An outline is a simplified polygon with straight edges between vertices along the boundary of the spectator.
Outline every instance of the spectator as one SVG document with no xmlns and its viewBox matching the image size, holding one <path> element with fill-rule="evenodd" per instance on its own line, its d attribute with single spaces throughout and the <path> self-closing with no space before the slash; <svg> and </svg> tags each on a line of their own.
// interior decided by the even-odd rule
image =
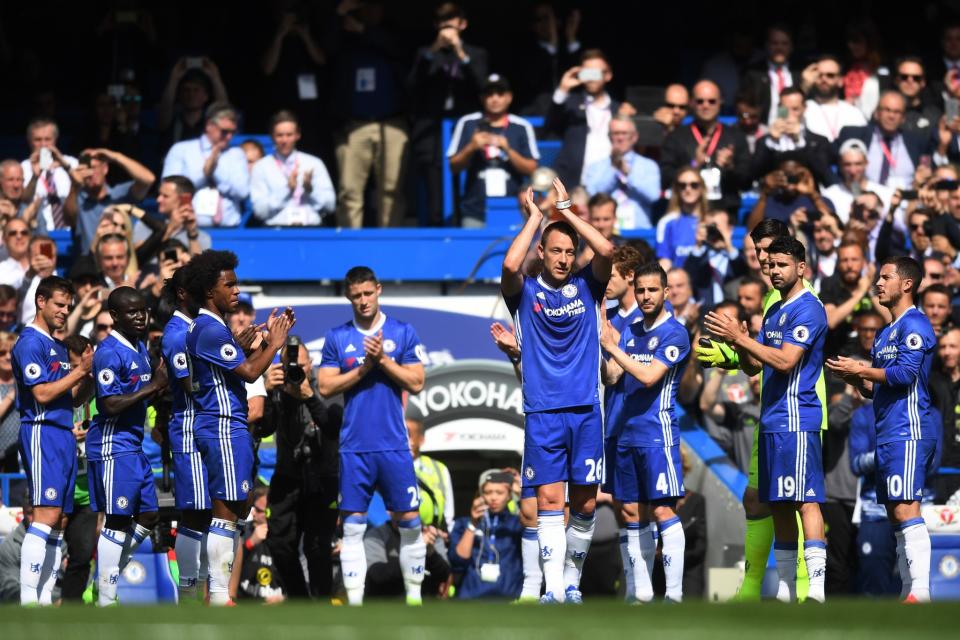
<svg viewBox="0 0 960 640">
<path fill-rule="evenodd" d="M 553 167 L 564 184 L 576 185 L 585 183 L 586 168 L 595 162 L 610 157 L 611 143 L 609 136 L 609 125 L 614 115 L 619 112 L 622 105 L 608 94 L 606 88 L 613 76 L 609 63 L 604 53 L 598 49 L 587 49 L 580 55 L 580 65 L 569 68 L 563 75 L 553 95 L 544 128 L 562 139 L 563 143 Z"/>
<path fill-rule="evenodd" d="M 315 114 L 317 102 L 323 88 L 319 83 L 321 69 L 327 62 L 326 55 L 312 34 L 310 27 L 310 5 L 291 3 L 277 4 L 279 14 L 277 24 L 269 43 L 260 60 L 260 67 L 266 79 L 266 87 L 274 105 L 281 105 L 292 110 L 300 118 Z M 339 15 L 346 11 L 355 11 L 360 2 L 338 2 L 337 11 Z"/>
<path fill-rule="evenodd" d="M 844 241 L 838 250 L 838 260 L 835 273 L 823 281 L 820 294 L 826 312 L 829 329 L 824 346 L 824 353 L 846 355 L 857 351 L 856 336 L 853 328 L 852 319 L 854 313 L 863 309 L 873 308 L 878 309 L 880 305 L 874 302 L 870 295 L 876 271 L 875 265 L 867 263 L 863 247 L 856 242 Z"/>
<path fill-rule="evenodd" d="M 69 273 L 69 277 L 75 288 L 77 301 L 68 317 L 67 324 L 67 333 L 71 335 L 78 335 L 89 339 L 94 331 L 96 317 L 104 307 L 103 303 L 106 299 L 105 293 L 101 296 L 104 286 L 102 278 L 90 255 L 78 259 L 74 262 Z"/>
<path fill-rule="evenodd" d="M 944 255 L 937 252 L 934 252 L 922 260 L 923 270 L 924 275 L 917 293 L 922 293 L 926 288 L 932 284 L 943 284 L 946 272 L 946 268 L 944 264 Z"/>
<path fill-rule="evenodd" d="M 928 318 L 937 336 L 940 336 L 951 327 L 951 297 L 950 290 L 943 284 L 933 284 L 925 288 L 921 296 L 921 309 Z"/>
<path fill-rule="evenodd" d="M 914 172 L 919 165 L 921 156 L 930 153 L 928 140 L 903 129 L 907 103 L 903 95 L 893 90 L 887 90 L 881 95 L 874 117 L 874 122 L 865 126 L 848 126 L 841 130 L 836 143 L 841 148 L 847 140 L 858 139 L 867 147 L 867 160 L 866 175 L 870 180 L 891 188 L 906 187 L 912 183 Z"/>
<path fill-rule="evenodd" d="M 527 120 L 508 113 L 514 96 L 506 79 L 494 73 L 485 80 L 480 92 L 482 111 L 465 115 L 458 120 L 446 152 L 455 185 L 460 185 L 459 172 L 466 172 L 465 181 L 459 200 L 459 211 L 462 227 L 477 228 L 485 225 L 486 197 L 517 196 L 521 182 L 537 168 L 539 154 L 533 129 Z"/>
<path fill-rule="evenodd" d="M 690 98 L 686 87 L 681 84 L 671 84 L 664 89 L 664 104 L 653 112 L 653 118 L 664 127 L 664 137 L 678 128 L 688 113 Z"/>
<path fill-rule="evenodd" d="M 117 85 L 122 94 L 103 91 L 96 96 L 90 125 L 80 139 L 82 148 L 106 148 L 113 149 L 129 157 L 142 157 L 139 141 L 140 139 L 132 128 L 128 130 L 126 121 L 127 113 L 120 101 L 126 97 L 126 85 Z M 120 164 L 111 163 L 108 183 L 112 185 L 133 179 Z M 114 84 L 109 89 L 114 90 Z"/>
<path fill-rule="evenodd" d="M 638 140 L 637 128 L 634 119 L 625 115 L 614 115 L 609 123 L 609 137 L 611 144 L 611 154 L 609 158 L 602 158 L 586 166 L 583 184 L 590 195 L 602 192 L 612 196 L 617 202 L 617 220 L 619 229 L 648 229 L 652 227 L 653 214 L 652 207 L 660 197 L 660 170 L 655 162 L 632 151 Z"/>
<path fill-rule="evenodd" d="M 945 22 L 941 28 L 940 39 L 941 55 L 931 60 L 930 69 L 930 76 L 933 80 L 932 85 L 932 92 L 936 98 L 938 106 L 942 106 L 943 97 L 947 95 L 943 80 L 948 72 L 960 70 L 960 23 L 955 18 Z"/>
<path fill-rule="evenodd" d="M 421 421 L 408 417 L 405 421 L 408 432 L 408 437 L 420 491 L 420 514 L 421 522 L 429 526 L 435 526 L 440 532 L 441 537 L 446 537 L 447 533 L 453 530 L 455 509 L 453 485 L 449 470 L 445 464 L 432 457 L 421 454 L 421 450 L 425 441 L 424 425 Z"/>
<path fill-rule="evenodd" d="M 3 235 L 8 257 L 0 263 L 0 284 L 6 284 L 19 289 L 29 268 L 29 249 L 31 234 L 27 223 L 20 219 L 15 218 L 7 223 L 3 230 Z"/>
<path fill-rule="evenodd" d="M 761 65 L 747 71 L 741 86 L 753 92 L 758 98 L 762 122 L 772 127 L 778 116 L 776 107 L 780 102 L 781 93 L 786 89 L 800 86 L 800 73 L 789 69 L 790 59 L 793 52 L 793 42 L 789 28 L 783 24 L 775 24 L 767 27 L 765 48 L 766 56 Z"/>
<path fill-rule="evenodd" d="M 23 170 L 19 162 L 11 159 L 0 162 L 0 219 L 5 220 L 16 217 L 23 219 L 27 224 L 32 226 L 40 205 L 40 199 L 29 201 L 25 197 Z"/>
<path fill-rule="evenodd" d="M 762 123 L 760 109 L 756 98 L 751 90 L 741 90 L 734 99 L 734 104 L 737 121 L 737 127 L 743 134 L 746 139 L 751 159 L 756 152 L 758 143 L 768 132 L 766 124 Z"/>
<path fill-rule="evenodd" d="M 0 285 L 0 331 L 18 334 L 22 328 L 19 321 L 17 292 L 15 288 L 9 285 Z"/>
<path fill-rule="evenodd" d="M 94 330 L 91 341 L 94 346 L 98 345 L 109 336 L 113 328 L 113 320 L 109 311 L 102 310 L 97 314 L 94 326 Z"/>
<path fill-rule="evenodd" d="M 819 293 L 824 280 L 832 276 L 835 272 L 837 260 L 837 245 L 840 241 L 841 231 L 838 219 L 832 215 L 826 215 L 816 220 L 810 225 L 811 241 L 807 241 L 809 260 L 808 264 L 811 274 L 810 280 L 815 290 Z"/>
<path fill-rule="evenodd" d="M 960 468 L 960 433 L 958 429 L 956 408 L 960 391 L 960 328 L 952 327 L 941 334 L 938 342 L 937 359 L 929 377 L 929 385 L 932 403 L 939 411 L 943 419 L 943 431 L 941 467 Z M 955 474 L 939 474 L 935 481 L 936 490 L 935 494 L 938 504 L 956 504 L 960 497 L 957 493 L 960 489 L 960 477 Z"/>
<path fill-rule="evenodd" d="M 11 359 L 11 353 L 18 335 L 4 331 L 0 331 L 0 473 L 17 473 L 19 469 L 18 455 L 20 426 L 20 416 L 15 404 L 16 396 L 16 383 L 13 373 Z"/>
<path fill-rule="evenodd" d="M 847 25 L 846 41 L 850 62 L 847 72 L 843 78 L 843 82 L 845 98 L 861 111 L 864 116 L 869 119 L 878 107 L 878 95 L 881 101 L 879 73 L 882 56 L 880 49 L 880 37 L 875 25 L 868 21 Z M 882 72 L 886 75 L 888 71 L 884 68 Z"/>
<path fill-rule="evenodd" d="M 157 212 L 168 219 L 160 238 L 161 242 L 174 239 L 187 246 L 191 255 L 197 255 L 212 246 L 210 235 L 198 227 L 197 218 L 192 203 L 195 190 L 193 183 L 186 177 L 172 174 L 161 179 L 157 195 Z M 133 238 L 134 244 L 138 249 L 145 244 L 152 230 L 145 225 L 137 224 L 134 229 Z"/>
<path fill-rule="evenodd" d="M 616 224 L 617 220 L 617 200 L 604 193 L 599 193 L 589 198 L 587 203 L 588 219 L 591 225 L 616 247 L 621 246 L 627 242 L 617 234 Z M 589 265 L 594 256 L 594 252 L 585 242 L 581 242 L 575 265 L 577 271 Z"/>
<path fill-rule="evenodd" d="M 760 177 L 765 175 L 776 168 L 786 153 L 791 153 L 801 160 L 811 171 L 818 184 L 829 185 L 837 181 L 831 169 L 833 151 L 829 140 L 806 129 L 803 118 L 805 109 L 804 95 L 798 87 L 787 87 L 781 95 L 778 108 L 774 110 L 774 118 L 770 126 L 768 134 L 760 140 L 753 157 L 753 175 Z"/>
<path fill-rule="evenodd" d="M 484 49 L 463 42 L 461 34 L 468 26 L 466 14 L 460 6 L 451 2 L 444 2 L 434 12 L 434 23 L 437 34 L 433 43 L 418 50 L 407 84 L 412 103 L 410 109 L 412 124 L 410 139 L 412 155 L 416 168 L 416 175 L 422 177 L 426 182 L 428 221 L 434 225 L 441 224 L 441 199 L 442 195 L 441 172 L 441 122 L 445 118 L 462 116 L 472 109 L 483 82 L 488 76 L 488 55 Z"/>
<path fill-rule="evenodd" d="M 151 217 L 147 217 L 142 209 L 128 205 L 113 205 L 105 210 L 97 226 L 94 238 L 94 247 L 104 235 L 117 234 L 125 237 L 131 246 L 135 246 L 135 250 L 131 253 L 127 268 L 127 274 L 134 274 L 139 270 L 140 265 L 152 262 L 160 250 L 165 227 L 162 221 Z M 138 246 L 134 245 L 133 219 L 138 220 L 138 225 L 150 229 L 150 235 Z"/>
<path fill-rule="evenodd" d="M 581 45 L 578 35 L 582 12 L 577 8 L 571 9 L 562 23 L 552 2 L 536 2 L 531 13 L 530 31 L 533 37 L 522 38 L 515 59 L 520 64 L 516 77 L 518 90 L 517 95 L 518 113 L 541 115 L 550 108 L 551 94 L 560 81 L 563 72 L 576 64 Z"/>
<path fill-rule="evenodd" d="M 824 137 L 833 143 L 837 138 L 844 127 L 861 127 L 867 124 L 867 120 L 858 109 L 840 98 L 843 85 L 842 68 L 838 59 L 830 55 L 824 55 L 806 69 L 804 83 L 812 85 L 812 98 L 808 99 L 804 115 L 805 125 L 808 130 Z"/>
<path fill-rule="evenodd" d="M 694 299 L 690 276 L 683 267 L 673 267 L 667 272 L 669 293 L 668 299 L 674 311 L 674 316 L 689 329 L 693 327 L 699 319 L 701 304 Z"/>
<path fill-rule="evenodd" d="M 736 211 L 740 202 L 739 190 L 749 187 L 749 152 L 745 137 L 738 129 L 725 127 L 718 121 L 721 99 L 719 88 L 713 82 L 704 80 L 697 83 L 693 89 L 694 122 L 687 127 L 681 127 L 669 135 L 664 141 L 661 153 L 661 178 L 664 189 L 671 184 L 682 167 L 692 166 L 699 169 L 706 188 L 706 194 L 711 206 Z"/>
<path fill-rule="evenodd" d="M 84 152 L 78 165 L 70 171 L 72 185 L 63 210 L 73 229 L 74 242 L 78 245 L 78 255 L 88 254 L 95 239 L 96 228 L 105 209 L 112 205 L 127 202 L 140 202 L 156 179 L 150 170 L 131 158 L 107 149 L 94 149 Z M 123 166 L 134 179 L 129 182 L 118 184 L 112 187 L 107 184 L 106 178 L 111 161 Z"/>
<path fill-rule="evenodd" d="M 400 533 L 395 520 L 391 518 L 380 526 L 368 528 L 364 535 L 364 547 L 367 566 L 365 593 L 366 597 L 401 597 L 405 592 L 399 561 Z M 444 600 L 448 595 L 451 574 L 446 545 L 435 527 L 428 526 L 424 528 L 422 533 L 427 552 L 424 568 L 425 577 L 422 586 L 423 596 L 433 595 Z"/>
<path fill-rule="evenodd" d="M 761 194 L 746 223 L 747 228 L 751 229 L 761 220 L 765 218 L 798 224 L 805 224 L 816 215 L 830 215 L 830 208 L 817 189 L 815 180 L 808 167 L 803 165 L 801 157 L 795 151 L 783 155 L 777 169 L 763 177 Z M 807 211 L 812 212 L 808 217 Z"/>
<path fill-rule="evenodd" d="M 316 157 L 298 150 L 296 146 L 300 138 L 300 127 L 296 115 L 289 111 L 280 111 L 271 119 L 270 130 L 275 147 L 274 153 L 258 161 L 253 167 L 250 183 L 250 194 L 254 215 L 269 226 L 316 226 L 320 224 L 324 216 L 333 212 L 335 205 L 335 193 L 328 173 L 322 161 Z"/>
<path fill-rule="evenodd" d="M 23 518 L 14 531 L 4 539 L 0 547 L 0 602 L 11 603 L 18 603 L 20 599 L 20 571 L 21 549 L 26 532 L 32 522 L 33 514 L 33 506 L 30 504 L 31 500 L 27 499 L 23 501 Z"/>
<path fill-rule="evenodd" d="M 286 588 L 275 566 L 269 545 L 265 543 L 271 533 L 268 522 L 269 504 L 268 506 L 269 491 L 268 487 L 256 487 L 251 494 L 251 510 L 241 541 L 237 548 L 229 582 L 229 595 L 232 600 L 237 600 L 241 597 L 262 600 L 266 605 L 281 602 L 285 599 Z"/>
<path fill-rule="evenodd" d="M 758 314 L 763 314 L 763 300 L 767 293 L 768 289 L 767 285 L 764 280 L 754 275 L 748 274 L 741 277 L 737 288 L 737 300 L 743 313 L 748 317 Z"/>
<path fill-rule="evenodd" d="M 873 348 L 876 335 L 883 327 L 885 323 L 884 317 L 875 308 L 865 308 L 853 314 L 852 323 L 856 337 L 856 345 L 850 356 L 868 361 L 872 360 L 871 352 Z"/>
<path fill-rule="evenodd" d="M 247 139 L 239 145 L 245 156 L 247 163 L 248 174 L 252 173 L 253 166 L 261 159 L 265 157 L 265 150 L 259 141 L 254 139 Z"/>
<path fill-rule="evenodd" d="M 657 257 L 664 269 L 668 270 L 674 266 L 681 267 L 686 258 L 696 246 L 697 230 L 702 222 L 707 209 L 707 200 L 700 172 L 693 168 L 684 168 L 679 171 L 671 189 L 671 194 L 666 213 L 657 223 L 656 242 Z"/>
<path fill-rule="evenodd" d="M 20 163 L 26 184 L 24 198 L 27 202 L 39 198 L 41 203 L 37 218 L 37 228 L 42 233 L 71 226 L 63 211 L 64 204 L 71 190 L 72 182 L 68 172 L 76 166 L 78 159 L 61 154 L 56 145 L 59 137 L 59 128 L 53 120 L 45 118 L 39 118 L 30 122 L 27 128 L 27 139 L 31 152 L 30 157 Z M 49 158 L 46 153 L 43 149 L 49 150 Z"/>
<path fill-rule="evenodd" d="M 884 210 L 888 209 L 893 195 L 893 190 L 875 181 L 868 177 L 868 153 L 865 144 L 856 138 L 845 141 L 840 147 L 839 160 L 840 182 L 831 185 L 823 191 L 823 196 L 830 202 L 840 221 L 845 225 L 849 222 L 852 209 L 856 199 L 862 194 L 869 192 L 876 194 L 880 199 Z"/>
<path fill-rule="evenodd" d="M 52 240 L 44 236 L 35 235 L 30 239 L 29 250 L 30 267 L 24 277 L 18 296 L 20 303 L 20 323 L 25 324 L 32 321 L 36 316 L 35 295 L 36 289 L 43 278 L 53 275 L 57 265 L 56 246 Z"/>
<path fill-rule="evenodd" d="M 137 287 L 138 273 L 130 274 L 128 268 L 132 254 L 132 249 L 128 238 L 123 235 L 111 233 L 103 236 L 94 247 L 93 254 L 97 261 L 97 265 L 103 277 L 106 284 L 107 291 L 111 291 L 120 286 L 130 286 Z"/>
<path fill-rule="evenodd" d="M 480 480 L 479 494 L 472 503 L 469 517 L 457 518 L 451 532 L 449 557 L 451 568 L 462 576 L 457 595 L 462 599 L 474 599 L 488 597 L 498 597 L 513 600 L 519 596 L 523 580 L 523 574 L 520 550 L 523 529 L 518 515 L 513 514 L 507 509 L 510 498 L 514 475 L 498 470 L 485 471 Z"/>
<path fill-rule="evenodd" d="M 696 245 L 682 265 L 688 274 L 697 299 L 709 309 L 724 299 L 723 288 L 724 284 L 737 277 L 744 275 L 747 270 L 744 259 L 739 250 L 733 246 L 732 238 L 733 226 L 730 221 L 730 214 L 724 209 L 708 210 L 697 229 L 695 241 Z"/>
<path fill-rule="evenodd" d="M 231 140 L 237 129 L 238 116 L 236 111 L 226 103 L 216 102 L 207 109 L 204 132 L 200 137 L 179 142 L 171 147 L 164 161 L 162 177 L 175 175 L 187 177 L 197 190 L 193 204 L 198 223 L 202 226 L 237 226 L 241 220 L 242 201 L 249 195 L 249 175 L 244 152 L 237 148 L 228 148 Z"/>
<path fill-rule="evenodd" d="M 354 2 L 348 0 L 338 4 L 339 28 L 325 44 L 332 57 L 334 72 L 334 114 L 339 123 L 336 135 L 336 156 L 339 173 L 337 200 L 337 226 L 348 228 L 362 227 L 367 183 L 372 170 L 376 197 L 377 224 L 382 227 L 397 226 L 403 222 L 406 212 L 404 176 L 408 146 L 408 127 L 403 111 L 404 92 L 403 67 L 405 54 L 397 41 L 397 32 L 384 24 L 386 2 Z"/>
<path fill-rule="evenodd" d="M 895 86 L 906 99 L 906 112 L 903 126 L 903 130 L 928 139 L 935 133 L 942 114 L 941 110 L 937 107 L 928 92 L 924 64 L 920 58 L 910 56 L 899 59 L 895 68 Z"/>
<path fill-rule="evenodd" d="M 919 262 L 923 263 L 925 257 L 929 255 L 932 250 L 930 237 L 927 234 L 928 227 L 931 227 L 931 218 L 929 212 L 924 209 L 916 209 L 908 216 L 908 225 L 910 245 L 910 256 Z"/>
<path fill-rule="evenodd" d="M 216 64 L 206 57 L 182 57 L 173 66 L 158 107 L 158 129 L 164 134 L 166 146 L 199 137 L 204 134 L 205 120 L 205 110 L 214 103 L 228 103 L 227 93 Z"/>
</svg>

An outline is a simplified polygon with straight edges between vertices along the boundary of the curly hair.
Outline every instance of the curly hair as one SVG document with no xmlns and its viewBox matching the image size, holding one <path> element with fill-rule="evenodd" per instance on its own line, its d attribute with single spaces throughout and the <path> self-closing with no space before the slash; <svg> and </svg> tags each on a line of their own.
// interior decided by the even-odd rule
<svg viewBox="0 0 960 640">
<path fill-rule="evenodd" d="M 214 289 L 220 277 L 222 272 L 236 269 L 239 263 L 237 256 L 232 251 L 222 251 L 209 249 L 191 259 L 185 269 L 186 290 L 196 304 L 202 306 L 207 297 L 208 293 Z"/>
</svg>

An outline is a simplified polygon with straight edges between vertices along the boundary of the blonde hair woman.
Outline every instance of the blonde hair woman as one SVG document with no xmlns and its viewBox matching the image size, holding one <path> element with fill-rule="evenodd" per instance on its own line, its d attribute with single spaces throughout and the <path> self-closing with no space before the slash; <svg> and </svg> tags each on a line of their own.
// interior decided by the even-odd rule
<svg viewBox="0 0 960 640">
<path fill-rule="evenodd" d="M 133 250 L 133 225 L 127 207 L 119 206 L 110 206 L 105 209 L 96 228 L 93 245 L 95 254 L 99 248 L 101 240 L 107 235 L 120 235 L 127 238 L 128 256 L 128 262 L 125 274 L 131 276 L 139 272 L 139 268 L 136 254 Z"/>
<path fill-rule="evenodd" d="M 666 213 L 657 224 L 656 235 L 657 245 L 656 250 L 659 261 L 665 270 L 682 266 L 686 256 L 696 247 L 696 230 L 707 210 L 707 202 L 705 185 L 698 170 L 688 167 L 679 171 L 673 185 Z"/>
</svg>

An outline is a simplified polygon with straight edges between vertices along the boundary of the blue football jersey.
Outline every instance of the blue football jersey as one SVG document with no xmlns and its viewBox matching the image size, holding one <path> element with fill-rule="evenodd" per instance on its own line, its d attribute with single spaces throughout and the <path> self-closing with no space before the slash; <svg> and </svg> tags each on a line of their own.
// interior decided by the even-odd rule
<svg viewBox="0 0 960 640">
<path fill-rule="evenodd" d="M 93 372 L 95 378 L 97 411 L 86 438 L 86 455 L 90 461 L 108 461 L 118 456 L 140 453 L 142 446 L 148 401 L 135 403 L 118 415 L 106 415 L 103 405 L 103 399 L 110 396 L 127 395 L 138 391 L 149 383 L 152 377 L 149 354 L 143 342 L 138 342 L 135 346 L 117 331 L 112 331 L 94 353 Z"/>
<path fill-rule="evenodd" d="M 874 367 L 886 370 L 887 384 L 874 385 L 873 405 L 876 417 L 877 443 L 926 439 L 937 439 L 942 426 L 930 418 L 931 406 L 928 381 L 931 367 L 937 347 L 937 339 L 929 319 L 917 307 L 911 307 L 898 318 L 878 332 L 871 353 Z"/>
<path fill-rule="evenodd" d="M 658 383 L 649 387 L 645 386 L 629 373 L 624 372 L 624 400 L 618 444 L 625 447 L 668 447 L 679 443 L 679 427 L 675 409 L 678 386 L 688 363 L 690 352 L 690 340 L 686 328 L 670 314 L 667 314 L 648 329 L 643 321 L 633 323 L 627 327 L 621 336 L 620 348 L 635 361 L 647 366 L 655 359 L 668 367 L 668 371 Z"/>
<path fill-rule="evenodd" d="M 779 349 L 785 343 L 799 346 L 805 350 L 797 365 L 788 373 L 781 373 L 767 365 L 763 366 L 760 427 L 763 432 L 784 432 L 819 431 L 821 427 L 823 407 L 816 394 L 816 384 L 821 374 L 824 360 L 823 349 L 828 326 L 826 314 L 822 303 L 806 288 L 788 300 L 775 302 L 766 312 L 758 339 L 759 343 Z"/>
<path fill-rule="evenodd" d="M 522 289 L 516 296 L 504 297 L 512 316 L 523 362 L 521 370 L 525 413 L 538 412 L 571 407 L 595 405 L 599 403 L 600 348 L 599 337 L 606 283 L 597 282 L 589 265 L 570 277 L 558 290 L 548 285 L 540 278 L 524 277 Z"/>
<path fill-rule="evenodd" d="M 194 438 L 226 438 L 233 434 L 247 431 L 247 398 L 245 382 L 233 370 L 245 360 L 244 353 L 221 318 L 202 308 L 188 330 L 186 341 L 190 368 L 195 412 L 194 429 Z"/>
<path fill-rule="evenodd" d="M 606 438 L 616 437 L 618 433 L 618 422 L 623 406 L 623 397 L 625 380 L 623 376 L 614 385 L 604 385 L 604 434 Z M 642 318 L 642 314 L 636 302 L 631 310 L 625 310 L 619 307 L 608 308 L 605 315 L 617 331 L 622 334 L 629 325 Z"/>
<path fill-rule="evenodd" d="M 68 429 L 73 429 L 73 401 L 71 393 L 65 393 L 45 405 L 38 404 L 31 393 L 32 386 L 56 381 L 68 375 L 71 368 L 67 349 L 61 341 L 54 338 L 32 323 L 24 328 L 13 348 L 11 356 L 13 372 L 17 385 L 16 405 L 22 424 L 39 424 Z"/>
<path fill-rule="evenodd" d="M 180 380 L 190 377 L 189 359 L 187 355 L 186 337 L 193 319 L 176 310 L 165 327 L 162 339 L 162 351 L 170 385 L 172 398 L 172 413 L 168 427 L 168 436 L 172 453 L 192 453 L 196 450 L 193 438 L 194 407 L 192 397 L 183 391 Z"/>
<path fill-rule="evenodd" d="M 343 424 L 340 434 L 340 451 L 353 453 L 402 450 L 410 448 L 403 414 L 402 388 L 378 367 L 368 372 L 361 380 L 344 394 L 344 407 Z M 384 355 L 392 358 L 400 365 L 426 363 L 426 351 L 412 326 L 382 314 L 380 319 L 369 331 L 361 330 L 351 321 L 330 330 L 325 336 L 320 367 L 346 372 L 361 366 L 365 360 L 363 340 L 382 331 Z"/>
</svg>

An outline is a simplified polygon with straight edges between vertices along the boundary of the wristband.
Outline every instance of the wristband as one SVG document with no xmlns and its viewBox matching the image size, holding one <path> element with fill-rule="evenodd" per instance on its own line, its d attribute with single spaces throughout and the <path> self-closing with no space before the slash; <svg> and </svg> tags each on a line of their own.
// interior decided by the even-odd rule
<svg viewBox="0 0 960 640">
<path fill-rule="evenodd" d="M 467 530 L 473 533 L 477 537 L 483 537 L 483 531 L 478 528 L 471 522 L 467 526 Z"/>
<path fill-rule="evenodd" d="M 571 208 L 572 204 L 572 199 L 568 198 L 568 199 L 557 201 L 555 206 L 557 210 L 565 210 Z"/>
<path fill-rule="evenodd" d="M 508 356 L 508 358 L 512 364 L 516 365 L 520 365 L 521 359 L 518 355 L 517 357 L 512 356 Z"/>
<path fill-rule="evenodd" d="M 199 238 L 199 233 L 198 231 L 191 234 L 188 231 L 187 236 L 189 240 L 195 240 Z"/>
</svg>

